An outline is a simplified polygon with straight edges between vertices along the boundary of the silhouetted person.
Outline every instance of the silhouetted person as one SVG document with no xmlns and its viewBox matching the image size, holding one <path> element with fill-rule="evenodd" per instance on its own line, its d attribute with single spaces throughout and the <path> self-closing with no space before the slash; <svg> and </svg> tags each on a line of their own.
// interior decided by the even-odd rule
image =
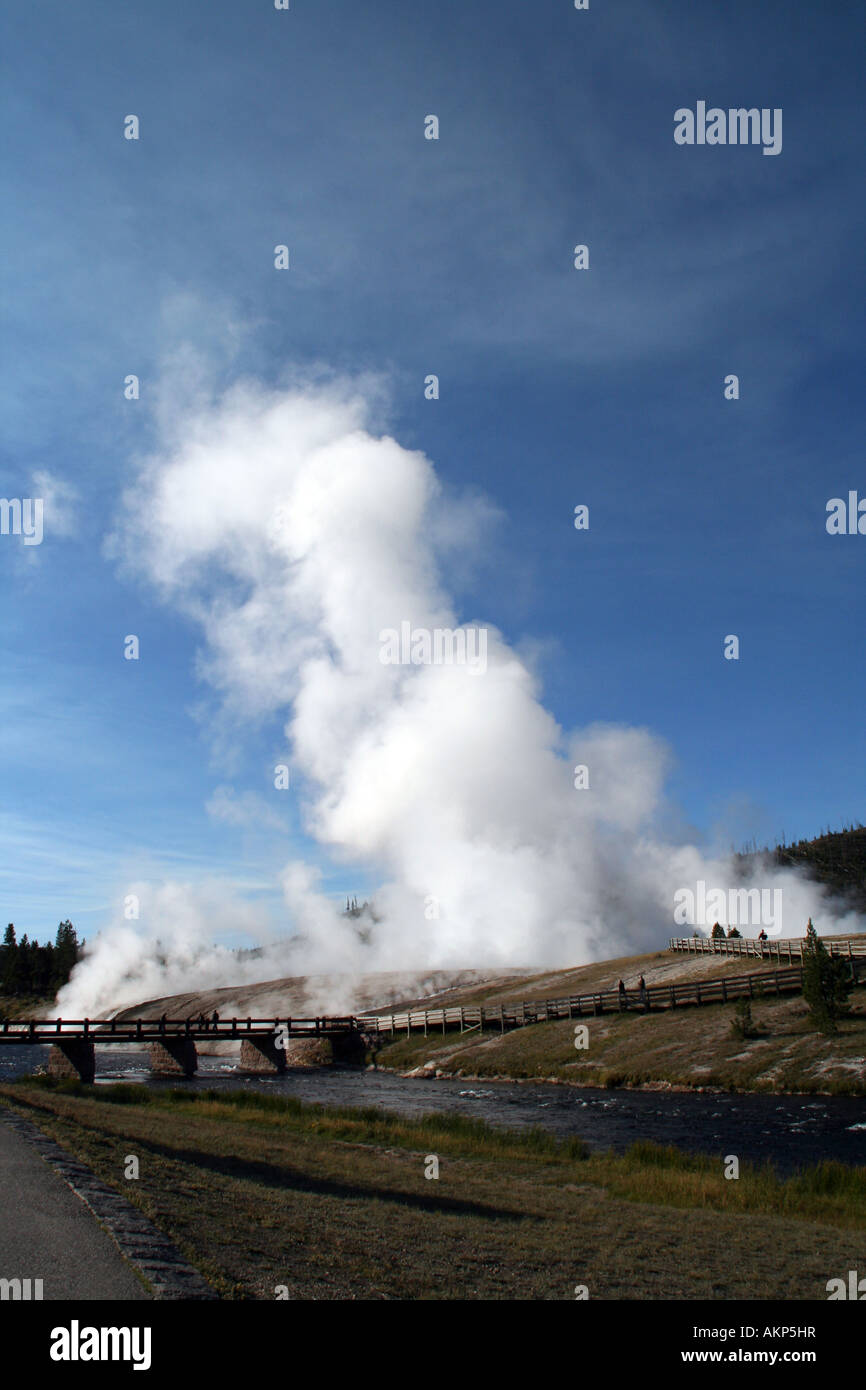
<svg viewBox="0 0 866 1390">
<path fill-rule="evenodd" d="M 626 988 L 622 979 L 620 979 L 618 985 L 619 1005 L 620 1009 L 625 1008 L 626 998 Z"/>
<path fill-rule="evenodd" d="M 215 1009 L 212 1015 L 211 1022 L 213 1026 L 213 1030 L 216 1031 L 216 1027 L 219 1021 L 219 1014 Z"/>
<path fill-rule="evenodd" d="M 159 1024 L 160 1030 L 163 1034 L 165 1032 L 167 1016 L 164 1012 L 160 1019 Z"/>
<path fill-rule="evenodd" d="M 641 1005 L 646 1009 L 648 1008 L 648 998 L 645 980 L 643 975 L 641 975 L 639 981 L 638 986 Z"/>
</svg>

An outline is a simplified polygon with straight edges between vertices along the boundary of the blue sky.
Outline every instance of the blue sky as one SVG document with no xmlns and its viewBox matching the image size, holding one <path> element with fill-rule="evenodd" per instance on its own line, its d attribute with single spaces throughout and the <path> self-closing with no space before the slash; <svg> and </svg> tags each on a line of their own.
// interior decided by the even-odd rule
<svg viewBox="0 0 866 1390">
<path fill-rule="evenodd" d="M 279 720 L 241 731 L 231 754 L 214 752 L 195 713 L 207 696 L 196 670 L 198 629 L 121 570 L 104 548 L 138 459 L 153 445 L 155 384 L 187 344 L 226 382 L 243 372 L 273 384 L 295 365 L 384 374 L 390 382 L 392 434 L 429 455 L 446 487 L 482 492 L 501 512 L 475 565 L 454 576 L 460 613 L 487 618 L 540 663 L 546 705 L 565 728 L 601 719 L 649 728 L 671 744 L 679 830 L 711 845 L 807 836 L 863 815 L 864 536 L 828 537 L 826 501 L 866 487 L 862 457 L 863 137 L 858 98 L 864 52 L 856 8 L 762 4 L 601 4 L 579 13 L 565 0 L 526 3 L 297 0 L 283 13 L 263 1 L 151 0 L 137 6 L 85 3 L 8 6 L 4 22 L 4 312 L 0 496 L 34 497 L 33 474 L 48 473 L 61 491 L 40 547 L 1 535 L 0 893 L 6 920 L 42 937 L 68 915 L 87 935 L 107 920 L 130 879 L 224 875 L 279 914 L 274 878 L 289 855 L 317 858 L 294 800 L 280 804 L 283 826 L 231 825 L 205 809 L 220 785 L 261 796 L 284 742 Z M 757 147 L 677 147 L 673 111 L 697 103 L 783 109 L 783 152 L 766 158 Z M 361 868 L 333 867 L 325 880 L 334 893 L 372 888 Z M 143 660 L 122 660 L 124 634 L 140 634 Z M 291 271 L 274 271 L 273 247 L 290 245 Z M 142 400 L 123 399 L 125 374 L 140 375 Z M 590 505 L 590 531 L 573 530 L 573 506 Z M 722 659 L 725 634 L 740 636 L 740 661 Z M 573 269 L 574 244 L 590 246 L 590 270 Z M 122 138 L 126 114 L 140 116 L 141 140 Z M 441 399 L 424 400 L 424 376 L 440 375 Z M 440 140 L 422 138 L 426 114 L 439 115 Z M 736 372 L 741 399 L 724 401 L 723 380 Z"/>
</svg>

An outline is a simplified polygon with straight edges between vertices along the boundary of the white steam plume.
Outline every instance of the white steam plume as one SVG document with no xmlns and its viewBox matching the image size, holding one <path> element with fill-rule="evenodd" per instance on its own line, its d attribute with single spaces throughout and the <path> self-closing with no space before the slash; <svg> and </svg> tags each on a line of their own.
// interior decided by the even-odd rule
<svg viewBox="0 0 866 1390">
<path fill-rule="evenodd" d="M 596 724 L 566 735 L 540 703 L 536 679 L 488 622 L 486 671 L 455 665 L 382 665 L 379 633 L 384 629 L 454 629 L 458 623 L 442 578 L 456 557 L 477 544 L 491 510 L 480 502 L 447 499 L 427 458 L 373 432 L 369 384 L 318 381 L 278 392 L 245 383 L 187 414 L 171 412 L 163 422 L 163 448 L 148 461 L 130 495 L 114 549 L 169 601 L 197 619 L 207 640 L 201 671 L 221 697 L 224 718 L 240 721 L 284 711 L 296 774 L 301 773 L 308 830 L 336 859 L 368 865 L 380 874 L 376 922 L 366 942 L 316 886 L 316 872 L 298 862 L 286 866 L 282 887 L 303 942 L 302 969 L 385 969 L 575 963 L 655 946 L 673 932 L 673 894 L 700 879 L 722 888 L 735 881 L 731 863 L 706 861 L 695 848 L 666 844 L 652 829 L 660 814 L 668 759 L 664 745 L 647 730 Z M 786 934 L 800 934 L 809 915 L 828 917 L 822 892 L 789 871 L 761 870 L 757 886 L 783 889 Z M 88 970 L 105 999 L 113 981 L 110 931 L 97 944 Z M 576 791 L 572 772 L 577 762 L 590 768 L 590 789 Z"/>
</svg>

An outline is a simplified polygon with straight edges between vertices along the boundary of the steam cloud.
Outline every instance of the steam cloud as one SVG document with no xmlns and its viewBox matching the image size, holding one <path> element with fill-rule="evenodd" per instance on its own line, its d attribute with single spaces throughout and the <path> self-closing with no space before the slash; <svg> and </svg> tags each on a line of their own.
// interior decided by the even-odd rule
<svg viewBox="0 0 866 1390">
<path fill-rule="evenodd" d="M 219 696 L 222 720 L 239 722 L 283 712 L 308 830 L 333 859 L 375 868 L 382 880 L 367 941 L 318 888 L 317 871 L 301 861 L 287 864 L 281 883 L 296 931 L 291 972 L 574 964 L 656 946 L 673 932 L 673 893 L 701 879 L 724 888 L 735 879 L 731 865 L 659 836 L 668 753 L 647 730 L 596 723 L 566 734 L 541 704 L 537 679 L 482 613 L 476 620 L 488 629 L 487 668 L 482 675 L 456 665 L 384 665 L 378 635 L 406 621 L 429 630 L 459 626 L 442 576 L 484 536 L 491 510 L 481 501 L 447 497 L 426 457 L 375 431 L 376 383 L 319 379 L 279 391 L 246 382 L 187 411 L 164 408 L 161 445 L 128 495 L 113 551 L 201 626 L 205 641 L 200 671 Z M 128 926 L 103 932 L 63 995 L 66 1009 L 116 1005 L 160 993 L 287 973 L 285 948 L 241 969 L 205 946 L 215 927 L 192 889 L 167 884 L 157 892 L 161 942 Z M 786 934 L 801 932 L 808 915 L 829 920 L 824 894 L 791 872 L 766 868 L 757 886 L 783 889 Z M 575 790 L 573 770 L 578 762 L 590 768 L 590 790 Z"/>
</svg>

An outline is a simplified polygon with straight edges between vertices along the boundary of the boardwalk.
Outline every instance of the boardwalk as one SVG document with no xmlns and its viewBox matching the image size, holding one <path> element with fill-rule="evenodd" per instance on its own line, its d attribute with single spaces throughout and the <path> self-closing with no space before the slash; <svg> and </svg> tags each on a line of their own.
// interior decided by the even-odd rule
<svg viewBox="0 0 866 1390">
<path fill-rule="evenodd" d="M 422 1031 L 426 1033 L 456 1028 L 462 1032 L 497 1029 L 502 1032 L 543 1022 L 636 1010 L 645 1011 L 732 1002 L 740 998 L 759 998 L 801 992 L 803 974 L 801 965 L 779 970 L 706 980 L 648 986 L 642 991 L 630 989 L 623 996 L 616 990 L 537 1001 L 527 1001 L 495 1007 L 474 1006 L 361 1016 L 357 1020 L 359 1027 L 374 1034 Z M 866 974 L 865 960 L 852 962 L 852 974 L 855 980 Z"/>
<path fill-rule="evenodd" d="M 802 956 L 803 938 L 766 940 L 741 938 L 718 938 L 689 937 L 669 939 L 669 950 L 691 954 L 716 954 L 730 956 L 745 956 L 769 959 L 787 960 L 789 964 Z M 866 957 L 866 937 L 839 940 L 823 939 L 823 943 L 829 954 L 846 958 Z"/>
</svg>

